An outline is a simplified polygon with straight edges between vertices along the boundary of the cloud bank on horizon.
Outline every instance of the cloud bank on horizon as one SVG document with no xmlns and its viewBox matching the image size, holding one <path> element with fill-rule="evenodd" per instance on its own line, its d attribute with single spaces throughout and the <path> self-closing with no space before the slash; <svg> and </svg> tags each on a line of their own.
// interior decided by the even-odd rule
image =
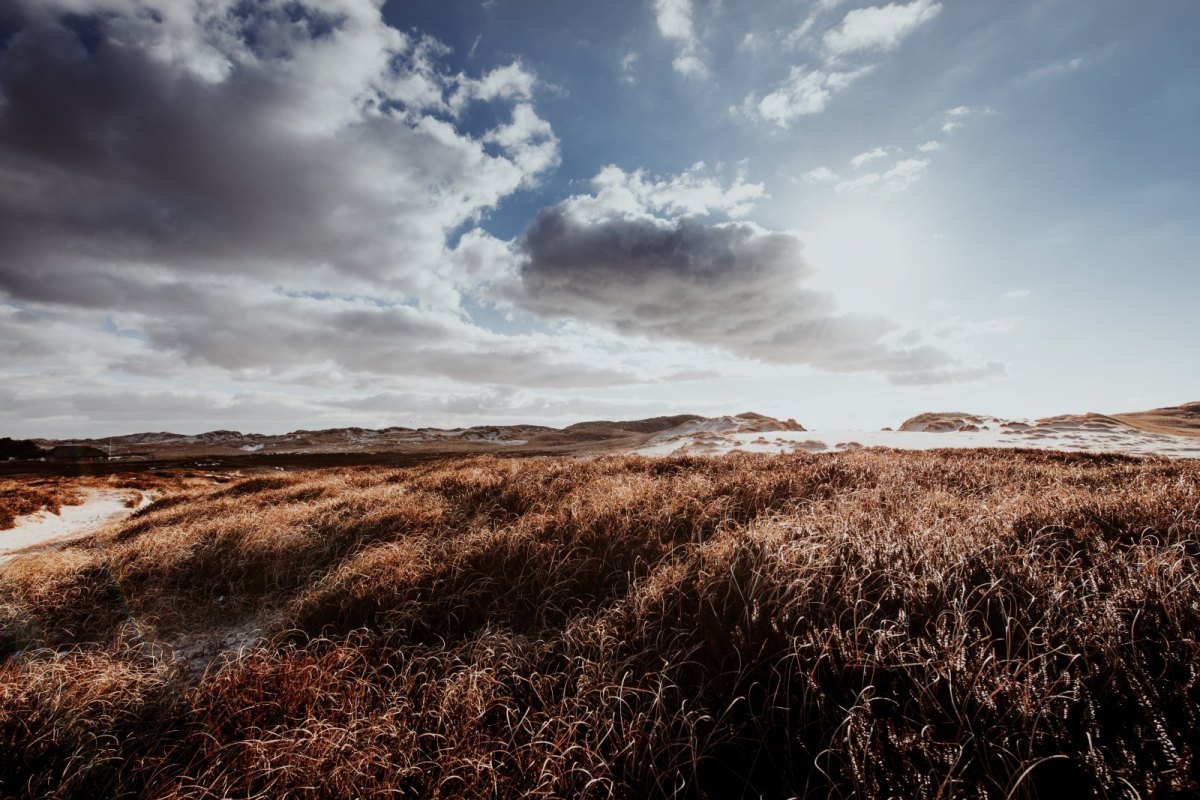
<svg viewBox="0 0 1200 800">
<path fill-rule="evenodd" d="M 706 400 L 717 408 L 737 397 L 737 383 L 786 375 L 792 385 L 844 374 L 885 387 L 965 386 L 1004 378 L 1006 358 L 981 351 L 970 336 L 944 336 L 921 309 L 843 310 L 855 297 L 819 285 L 824 266 L 806 251 L 805 221 L 781 224 L 783 198 L 797 185 L 839 202 L 886 203 L 923 182 L 951 139 L 997 111 L 985 104 L 943 103 L 905 145 L 880 141 L 838 162 L 812 163 L 790 184 L 777 163 L 740 154 L 787 137 L 866 87 L 949 14 L 943 3 L 926 0 L 878 5 L 818 0 L 728 46 L 717 32 L 721 6 L 682 0 L 649 0 L 613 42 L 609 92 L 705 91 L 729 110 L 703 120 L 725 130 L 696 161 L 680 164 L 647 146 L 606 153 L 574 119 L 583 110 L 601 131 L 607 109 L 565 56 L 501 37 L 490 52 L 483 28 L 465 54 L 395 8 L 367 0 L 236 2 L 232 0 L 20 0 L 0 13 L 0 424 L 19 434 L 101 433 L 159 424 L 187 428 L 230 420 L 262 430 L 345 423 L 366 412 L 380 424 L 636 415 L 696 404 L 697 385 L 725 386 Z M 756 79 L 721 64 L 732 57 L 771 67 Z M 1025 85 L 1080 69 L 1082 56 L 1061 70 L 1026 70 Z M 772 38 L 784 58 L 754 56 L 754 42 Z M 646 128 L 677 124 L 642 108 Z M 503 3 L 479 13 L 504 16 Z"/>
</svg>

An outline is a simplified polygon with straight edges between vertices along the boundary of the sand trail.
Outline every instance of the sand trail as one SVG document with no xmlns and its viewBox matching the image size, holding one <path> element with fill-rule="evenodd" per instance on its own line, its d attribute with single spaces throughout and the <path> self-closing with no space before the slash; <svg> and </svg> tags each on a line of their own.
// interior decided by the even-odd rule
<svg viewBox="0 0 1200 800">
<path fill-rule="evenodd" d="M 80 505 L 62 506 L 59 514 L 43 511 L 17 518 L 15 527 L 0 532 L 0 565 L 16 556 L 63 544 L 89 534 L 108 523 L 120 519 L 147 505 L 155 499 L 152 495 L 143 495 L 137 507 L 129 507 L 125 502 L 134 494 L 130 491 L 86 489 L 86 500 Z"/>
</svg>

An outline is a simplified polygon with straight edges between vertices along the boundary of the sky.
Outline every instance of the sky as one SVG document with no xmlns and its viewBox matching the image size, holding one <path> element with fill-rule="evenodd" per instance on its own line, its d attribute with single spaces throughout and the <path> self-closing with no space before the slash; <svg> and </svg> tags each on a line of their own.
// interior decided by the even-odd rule
<svg viewBox="0 0 1200 800">
<path fill-rule="evenodd" d="M 159 430 L 193 433 L 220 427 L 275 434 L 299 428 L 540 423 L 758 411 L 822 429 L 881 428 L 923 411 L 957 410 L 1016 418 L 1085 411 L 1126 412 L 1200 399 L 1200 48 L 1200 4 L 1187 0 L 1137 4 L 1115 0 L 917 0 L 875 4 L 845 0 L 622 0 L 590 4 L 532 0 L 321 0 L 0 0 L 0 435 L 67 438 Z"/>
</svg>

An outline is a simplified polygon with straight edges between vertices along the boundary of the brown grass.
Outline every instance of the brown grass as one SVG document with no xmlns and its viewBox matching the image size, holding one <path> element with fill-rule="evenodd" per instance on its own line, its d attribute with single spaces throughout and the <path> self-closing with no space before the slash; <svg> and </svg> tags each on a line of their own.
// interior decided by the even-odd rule
<svg viewBox="0 0 1200 800">
<path fill-rule="evenodd" d="M 406 470 L 348 469 L 255 478 L 157 503 L 88 544 L 13 563 L 0 577 L 5 660 L 0 668 L 0 790 L 12 796 L 281 797 L 790 797 L 1167 797 L 1200 792 L 1195 733 L 1199 729 L 1200 466 L 1193 462 L 1028 452 L 859 453 L 823 455 L 465 461 Z M 269 636 L 248 651 L 186 665 L 178 653 L 196 633 L 251 619 Z"/>
</svg>

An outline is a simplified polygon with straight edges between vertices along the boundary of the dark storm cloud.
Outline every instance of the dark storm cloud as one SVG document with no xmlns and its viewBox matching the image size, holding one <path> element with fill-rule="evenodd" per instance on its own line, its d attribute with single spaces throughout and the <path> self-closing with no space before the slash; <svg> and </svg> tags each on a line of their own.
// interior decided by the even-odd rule
<svg viewBox="0 0 1200 800">
<path fill-rule="evenodd" d="M 517 280 L 500 289 L 511 301 L 544 317 L 580 319 L 611 327 L 623 334 L 683 341 L 717 348 L 770 363 L 811 365 L 834 371 L 883 371 L 892 376 L 942 376 L 943 381 L 960 372 L 953 359 L 942 350 L 927 346 L 900 348 L 884 345 L 880 339 L 897 327 L 880 316 L 836 313 L 831 295 L 803 287 L 811 271 L 802 254 L 802 243 L 792 234 L 766 231 L 750 223 L 705 224 L 691 217 L 664 219 L 645 213 L 597 209 L 590 199 L 575 199 L 543 211 L 515 244 L 521 260 Z"/>
<path fill-rule="evenodd" d="M 420 47 L 410 39 L 398 39 L 378 54 L 404 59 L 406 72 L 366 76 L 349 97 L 337 93 L 344 87 L 312 85 L 314 53 L 342 54 L 352 42 L 353 30 L 327 32 L 328 45 L 308 38 L 308 28 L 282 27 L 266 3 L 259 17 L 229 13 L 206 23 L 186 43 L 197 51 L 192 63 L 163 62 L 157 51 L 171 42 L 153 23 L 118 18 L 96 23 L 99 40 L 88 49 L 77 32 L 54 22 L 34 22 L 11 38 L 0 60 L 0 168 L 5 178 L 0 194 L 1 281 L 7 290 L 25 295 L 42 283 L 98 265 L 157 264 L 177 271 L 288 276 L 313 270 L 390 282 L 404 291 L 419 292 L 429 255 L 441 247 L 444 231 L 513 190 L 526 176 L 512 160 L 487 156 L 480 142 L 457 136 L 442 121 L 404 109 L 385 112 L 369 93 L 380 80 L 423 78 Z M 218 38 L 217 24 L 237 26 L 235 41 L 242 44 L 254 28 L 270 30 L 282 49 L 303 47 L 305 55 L 263 60 Z M 215 78 L 204 70 L 228 70 Z M 531 145 L 519 139 L 511 150 Z"/>
<path fill-rule="evenodd" d="M 177 2 L 152 7 L 127 0 L 51 2 L 9 7 L 4 25 L 10 34 L 0 50 L 0 294 L 33 307 L 122 314 L 148 347 L 184 360 L 234 370 L 286 371 L 307 363 L 332 363 L 350 371 L 447 377 L 463 382 L 526 385 L 606 385 L 633 379 L 629 372 L 578 363 L 575 352 L 526 337 L 501 337 L 471 325 L 456 314 L 460 291 L 445 236 L 557 163 L 557 140 L 529 103 L 535 78 L 516 62 L 475 79 L 444 72 L 437 42 L 390 29 L 370 0 L 339 0 L 318 5 L 289 2 Z M 473 137 L 458 130 L 456 118 L 473 103 L 496 103 L 499 126 Z M 24 320 L 7 349 L 31 354 L 50 328 L 36 317 Z M 319 300 L 341 292 L 374 294 L 374 307 Z M 164 364 L 152 355 L 123 354 L 115 364 Z"/>
</svg>

